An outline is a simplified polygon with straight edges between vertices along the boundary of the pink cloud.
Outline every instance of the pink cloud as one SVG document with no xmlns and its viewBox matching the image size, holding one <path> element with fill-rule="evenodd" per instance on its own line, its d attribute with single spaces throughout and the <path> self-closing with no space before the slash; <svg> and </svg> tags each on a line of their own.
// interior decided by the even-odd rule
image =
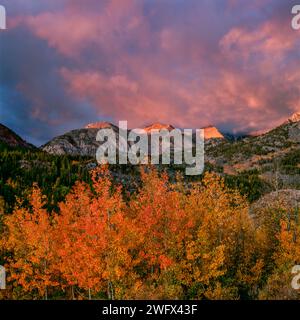
<svg viewBox="0 0 300 320">
<path fill-rule="evenodd" d="M 210 124 L 230 124 L 232 131 L 254 131 L 279 124 L 283 119 L 283 109 L 289 113 L 300 109 L 299 98 L 300 77 L 297 59 L 289 57 L 300 49 L 299 34 L 292 31 L 289 22 L 273 18 L 250 27 L 241 23 L 232 26 L 227 21 L 226 28 L 220 25 L 215 12 L 204 12 L 200 17 L 201 10 L 188 9 L 177 19 L 170 13 L 153 10 L 146 18 L 141 0 L 101 1 L 101 8 L 96 6 L 83 12 L 79 1 L 67 1 L 64 10 L 56 11 L 46 11 L 35 15 L 16 18 L 14 26 L 24 23 L 35 36 L 47 42 L 48 46 L 57 50 L 65 63 L 57 67 L 64 84 L 66 93 L 70 97 L 90 104 L 100 117 L 110 117 L 116 120 L 127 119 L 133 127 L 159 121 L 185 127 L 199 127 Z M 270 0 L 247 2 L 246 7 L 253 9 L 267 5 Z M 237 10 L 239 1 L 231 0 L 225 8 L 229 10 Z M 31 99 L 41 106 L 43 101 L 35 101 L 33 91 Z M 37 108 L 32 116 L 40 115 Z M 206 22 L 202 27 L 201 20 Z"/>
<path fill-rule="evenodd" d="M 59 52 L 68 56 L 73 56 L 78 54 L 91 41 L 96 41 L 95 30 L 95 20 L 84 17 L 79 14 L 77 15 L 68 15 L 64 13 L 44 13 L 37 16 L 29 17 L 26 19 L 26 23 L 34 32 L 40 38 L 48 41 L 50 47 L 56 48 Z"/>
<path fill-rule="evenodd" d="M 257 53 L 261 55 L 263 59 L 271 60 L 274 64 L 274 59 L 282 59 L 289 50 L 294 49 L 297 42 L 299 47 L 299 36 L 289 27 L 291 26 L 287 23 L 284 28 L 279 22 L 273 21 L 269 21 L 253 30 L 248 30 L 243 27 L 236 27 L 232 29 L 224 36 L 220 42 L 220 47 L 224 55 L 232 59 L 249 59 L 253 55 Z"/>
<path fill-rule="evenodd" d="M 141 35 L 145 31 L 147 27 L 142 16 L 141 7 L 138 0 L 124 0 L 120 1 L 110 0 L 100 10 L 98 9 L 82 12 L 79 7 L 70 2 L 63 11 L 47 12 L 43 12 L 37 15 L 23 17 L 23 23 L 27 25 L 37 37 L 47 41 L 50 47 L 57 49 L 60 53 L 70 57 L 75 57 L 80 55 L 81 51 L 92 45 L 97 47 L 101 46 L 106 51 L 114 52 L 121 48 L 124 42 L 134 40 L 141 46 L 147 45 L 147 40 Z"/>
<path fill-rule="evenodd" d="M 166 87 L 166 80 L 160 79 L 156 79 L 159 81 L 156 85 L 148 83 L 156 80 L 150 77 L 146 79 L 146 83 L 138 83 L 130 79 L 125 75 L 114 75 L 109 77 L 99 72 L 83 72 L 65 69 L 61 69 L 61 74 L 65 81 L 69 94 L 81 99 L 88 101 L 93 105 L 98 112 L 99 118 L 105 116 L 111 116 L 118 120 L 124 119 L 129 121 L 131 125 L 137 126 L 150 121 L 163 121 L 170 119 L 170 115 L 175 112 L 176 106 L 172 106 L 160 92 L 163 88 L 161 86 Z"/>
</svg>

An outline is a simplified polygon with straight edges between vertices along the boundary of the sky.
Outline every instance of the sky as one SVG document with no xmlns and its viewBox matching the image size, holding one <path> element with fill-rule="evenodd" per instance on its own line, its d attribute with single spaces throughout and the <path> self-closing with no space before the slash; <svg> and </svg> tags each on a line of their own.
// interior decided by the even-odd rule
<svg viewBox="0 0 300 320">
<path fill-rule="evenodd" d="M 280 124 L 293 113 L 300 110 L 300 32 L 291 28 L 291 9 L 299 0 L 90 0 L 0 0 L 0 4 L 6 7 L 8 28 L 0 31 L 0 122 L 11 128 L 28 141 L 39 146 L 55 136 L 95 121 L 108 121 L 118 124 L 118 120 L 127 120 L 130 128 L 138 128 L 156 122 L 166 123 L 182 128 L 199 128 L 210 125 L 217 126 L 222 132 L 237 133 L 248 133 L 266 130 Z"/>
</svg>

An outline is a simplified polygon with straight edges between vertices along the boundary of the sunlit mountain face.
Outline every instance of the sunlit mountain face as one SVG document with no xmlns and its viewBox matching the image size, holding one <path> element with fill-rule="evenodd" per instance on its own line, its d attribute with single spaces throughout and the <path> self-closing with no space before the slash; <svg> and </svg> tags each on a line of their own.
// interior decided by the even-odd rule
<svg viewBox="0 0 300 320">
<path fill-rule="evenodd" d="M 291 26 L 293 0 L 272 0 L 248 1 L 220 0 L 216 1 L 182 0 L 107 0 L 103 1 L 93 0 L 0 0 L 7 10 L 7 29 L 0 32 L 0 99 L 1 122 L 16 131 L 29 142 L 39 145 L 62 133 L 75 128 L 82 128 L 86 123 L 106 121 L 116 123 L 120 120 L 127 120 L 131 128 L 145 126 L 151 123 L 168 123 L 181 128 L 199 128 L 212 125 L 224 132 L 233 134 L 259 132 L 279 125 L 291 114 L 300 110 L 300 74 L 299 70 L 300 50 L 300 31 L 293 30 Z"/>
</svg>

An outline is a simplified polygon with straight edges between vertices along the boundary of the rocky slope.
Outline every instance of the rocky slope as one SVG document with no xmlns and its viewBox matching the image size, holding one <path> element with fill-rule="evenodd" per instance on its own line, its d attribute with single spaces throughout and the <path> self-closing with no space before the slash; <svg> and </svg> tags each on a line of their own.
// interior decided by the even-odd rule
<svg viewBox="0 0 300 320">
<path fill-rule="evenodd" d="M 231 164 L 239 163 L 253 160 L 255 162 L 256 155 L 263 158 L 273 158 L 280 154 L 285 153 L 295 148 L 299 148 L 300 136 L 300 118 L 298 121 L 296 117 L 294 116 L 280 126 L 264 134 L 257 136 L 247 137 L 238 141 L 229 141 L 225 140 L 216 148 L 209 150 L 209 155 L 213 158 L 225 161 Z M 291 121 L 292 118 L 295 120 Z"/>
<path fill-rule="evenodd" d="M 274 191 L 265 195 L 262 197 L 251 206 L 251 208 L 254 212 L 260 210 L 261 208 L 268 209 L 276 208 L 280 207 L 293 208 L 299 208 L 300 204 L 300 190 L 288 189 L 281 189 L 283 190 Z"/>
<path fill-rule="evenodd" d="M 43 151 L 51 154 L 60 155 L 66 155 L 66 154 L 74 156 L 78 155 L 85 156 L 95 156 L 97 148 L 98 148 L 99 144 L 96 140 L 96 136 L 99 129 L 93 128 L 84 128 L 80 129 L 73 130 L 64 134 L 60 136 L 56 137 L 46 144 L 41 147 Z"/>
<path fill-rule="evenodd" d="M 18 135 L 13 131 L 5 126 L 1 124 L 0 125 L 0 142 L 11 147 L 18 147 L 34 149 L 34 146 L 28 143 L 24 140 Z"/>
<path fill-rule="evenodd" d="M 251 171 L 256 171 L 259 176 L 265 181 L 277 188 L 296 188 L 300 187 L 300 120 L 297 115 L 293 115 L 290 119 L 278 127 L 264 134 L 258 136 L 245 138 L 235 142 L 224 140 L 216 146 L 207 146 L 205 154 L 207 162 L 208 162 L 223 169 L 226 174 L 236 175 Z"/>
<path fill-rule="evenodd" d="M 108 122 L 97 122 L 89 124 L 84 128 L 78 129 L 73 130 L 64 134 L 60 136 L 56 137 L 41 147 L 42 150 L 50 154 L 59 155 L 84 156 L 88 157 L 95 158 L 97 149 L 102 144 L 96 140 L 97 133 L 99 132 L 99 129 L 111 129 L 115 132 L 117 139 L 118 144 L 118 135 L 119 129 L 114 125 Z"/>
</svg>

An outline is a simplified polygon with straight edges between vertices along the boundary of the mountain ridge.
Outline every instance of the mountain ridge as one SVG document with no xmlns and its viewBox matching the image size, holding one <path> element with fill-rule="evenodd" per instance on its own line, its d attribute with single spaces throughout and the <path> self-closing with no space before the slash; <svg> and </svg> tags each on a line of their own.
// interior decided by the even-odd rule
<svg viewBox="0 0 300 320">
<path fill-rule="evenodd" d="M 63 155 L 64 154 L 87 156 L 95 156 L 97 150 L 100 144 L 101 143 L 96 141 L 96 136 L 99 130 L 109 128 L 113 129 L 117 136 L 119 128 L 115 125 L 108 122 L 96 122 L 88 124 L 83 128 L 75 129 L 65 133 L 65 134 L 55 137 L 51 140 L 45 144 L 41 146 L 42 150 L 51 154 Z M 225 138 L 216 127 L 210 126 L 204 128 L 204 134 L 206 142 L 214 140 L 220 140 Z M 157 130 L 166 129 L 170 131 L 176 128 L 169 124 L 154 123 L 143 128 L 149 135 L 152 130 Z"/>
<path fill-rule="evenodd" d="M 297 117 L 293 116 L 279 126 L 259 136 L 247 136 L 236 139 L 225 134 L 225 137 L 221 139 L 209 139 L 205 141 L 205 170 L 213 171 L 225 177 L 231 181 L 235 181 L 232 187 L 240 187 L 251 194 L 251 201 L 257 199 L 256 189 L 252 191 L 252 183 L 257 183 L 259 193 L 264 193 L 272 190 L 283 189 L 300 189 L 300 122 Z M 100 143 L 96 141 L 96 136 L 99 131 L 99 127 L 104 128 L 108 127 L 114 129 L 117 134 L 119 129 L 112 123 L 95 123 L 87 128 L 76 129 L 54 138 L 39 148 L 46 154 L 61 156 L 80 156 L 83 164 L 84 168 L 94 168 L 97 164 L 95 157 Z M 135 169 L 130 166 L 122 169 L 118 166 L 112 170 L 116 170 L 115 176 L 130 182 L 132 173 Z M 165 168 L 173 174 L 178 168 L 171 165 Z M 126 179 L 121 171 L 126 170 Z M 155 125 L 151 127 L 157 128 L 157 124 L 153 124 Z"/>
<path fill-rule="evenodd" d="M 0 142 L 10 147 L 18 147 L 32 149 L 36 148 L 35 146 L 29 143 L 22 138 L 16 133 L 11 129 L 4 125 L 0 123 Z"/>
<path fill-rule="evenodd" d="M 45 151 L 49 153 L 58 154 L 85 155 L 94 156 L 99 145 L 96 139 L 97 130 L 105 128 L 112 128 L 117 134 L 119 127 L 109 122 L 101 121 L 93 123 L 87 124 L 84 128 L 76 129 L 54 138 L 41 147 Z M 297 124 L 300 120 L 300 112 L 296 112 L 285 122 L 281 125 L 260 135 L 254 136 L 246 136 L 239 139 L 232 139 L 227 135 L 220 132 L 217 127 L 210 125 L 203 128 L 208 154 L 211 148 L 216 149 L 216 146 L 221 145 L 231 144 L 238 141 L 241 143 L 247 144 L 249 140 L 256 141 L 250 139 L 257 139 L 260 145 L 264 142 L 266 143 L 265 148 L 267 152 L 268 146 L 271 142 L 267 141 L 269 136 L 272 136 L 274 130 L 278 130 L 285 126 L 290 126 L 287 138 L 291 139 L 295 142 L 300 141 Z M 154 130 L 166 129 L 170 131 L 176 128 L 170 124 L 165 124 L 157 122 L 144 127 L 144 130 L 149 133 Z"/>
</svg>

